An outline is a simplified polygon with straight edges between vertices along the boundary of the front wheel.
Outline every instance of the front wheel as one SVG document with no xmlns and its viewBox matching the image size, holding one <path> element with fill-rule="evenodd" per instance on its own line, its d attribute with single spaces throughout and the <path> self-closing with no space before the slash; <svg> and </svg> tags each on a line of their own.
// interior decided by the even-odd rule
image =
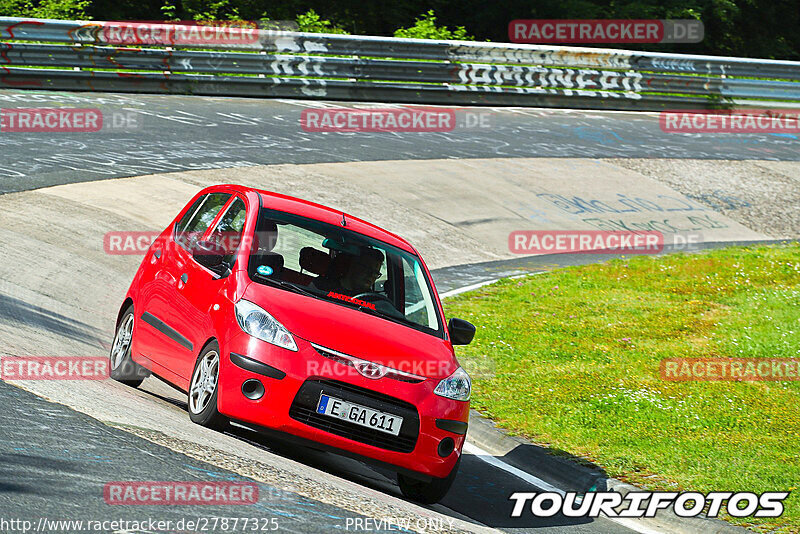
<svg viewBox="0 0 800 534">
<path fill-rule="evenodd" d="M 132 387 L 138 387 L 149 374 L 147 370 L 133 361 L 131 355 L 134 321 L 134 310 L 132 305 L 129 305 L 122 314 L 122 317 L 117 326 L 117 332 L 111 350 L 109 358 L 110 370 L 110 377 L 117 381 Z"/>
<path fill-rule="evenodd" d="M 444 478 L 433 478 L 428 482 L 424 482 L 398 473 L 398 483 L 401 491 L 404 496 L 409 499 L 424 504 L 434 504 L 443 499 L 450 489 L 455 479 L 460 463 L 461 458 L 459 457 L 450 474 Z"/>
<path fill-rule="evenodd" d="M 188 407 L 191 421 L 203 426 L 219 430 L 227 427 L 228 419 L 217 411 L 217 403 L 220 363 L 219 348 L 216 340 L 206 346 L 197 359 L 190 384 L 188 396 Z"/>
</svg>

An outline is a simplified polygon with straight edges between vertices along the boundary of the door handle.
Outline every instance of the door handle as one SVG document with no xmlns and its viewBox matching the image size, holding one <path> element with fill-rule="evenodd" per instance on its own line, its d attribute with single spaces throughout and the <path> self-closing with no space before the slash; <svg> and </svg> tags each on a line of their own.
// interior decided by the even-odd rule
<svg viewBox="0 0 800 534">
<path fill-rule="evenodd" d="M 188 281 L 188 275 L 187 273 L 183 273 L 180 279 L 183 284 L 186 284 Z"/>
</svg>

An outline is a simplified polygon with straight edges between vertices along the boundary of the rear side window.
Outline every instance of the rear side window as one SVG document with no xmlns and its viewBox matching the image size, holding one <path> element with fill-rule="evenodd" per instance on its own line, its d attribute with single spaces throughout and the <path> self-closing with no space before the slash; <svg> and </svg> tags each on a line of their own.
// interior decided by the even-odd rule
<svg viewBox="0 0 800 534">
<path fill-rule="evenodd" d="M 176 241 L 185 248 L 191 250 L 195 244 L 202 236 L 227 202 L 231 195 L 227 193 L 212 193 L 200 199 L 197 208 L 192 207 L 180 222 L 176 230 Z M 188 219 L 184 225 L 184 220 L 188 217 Z"/>
</svg>

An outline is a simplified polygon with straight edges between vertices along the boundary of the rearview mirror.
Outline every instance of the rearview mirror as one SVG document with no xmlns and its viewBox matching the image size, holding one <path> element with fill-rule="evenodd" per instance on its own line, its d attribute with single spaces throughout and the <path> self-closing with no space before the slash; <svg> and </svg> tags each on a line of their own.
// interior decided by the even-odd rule
<svg viewBox="0 0 800 534">
<path fill-rule="evenodd" d="M 203 240 L 196 243 L 192 250 L 193 257 L 199 264 L 224 277 L 229 271 L 228 266 L 224 264 L 224 257 L 226 252 L 223 247 L 212 241 Z"/>
<path fill-rule="evenodd" d="M 450 333 L 452 345 L 467 345 L 472 341 L 476 332 L 476 327 L 468 321 L 456 318 L 451 318 L 448 323 L 448 330 Z"/>
</svg>

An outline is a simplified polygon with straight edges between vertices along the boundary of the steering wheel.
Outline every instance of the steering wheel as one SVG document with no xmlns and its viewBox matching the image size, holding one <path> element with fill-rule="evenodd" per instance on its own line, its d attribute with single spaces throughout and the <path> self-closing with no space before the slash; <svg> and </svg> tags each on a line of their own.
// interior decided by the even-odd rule
<svg viewBox="0 0 800 534">
<path fill-rule="evenodd" d="M 369 301 L 370 300 L 383 300 L 385 301 L 394 307 L 394 306 L 390 298 L 384 294 L 376 292 L 368 291 L 370 292 L 365 292 L 358 294 L 353 297 L 355 299 L 361 299 Z"/>
<path fill-rule="evenodd" d="M 403 313 L 396 309 L 390 298 L 384 294 L 376 292 L 364 292 L 354 296 L 353 299 L 362 299 L 366 301 L 375 301 L 376 307 L 377 310 L 397 318 L 403 319 L 404 317 Z"/>
</svg>

